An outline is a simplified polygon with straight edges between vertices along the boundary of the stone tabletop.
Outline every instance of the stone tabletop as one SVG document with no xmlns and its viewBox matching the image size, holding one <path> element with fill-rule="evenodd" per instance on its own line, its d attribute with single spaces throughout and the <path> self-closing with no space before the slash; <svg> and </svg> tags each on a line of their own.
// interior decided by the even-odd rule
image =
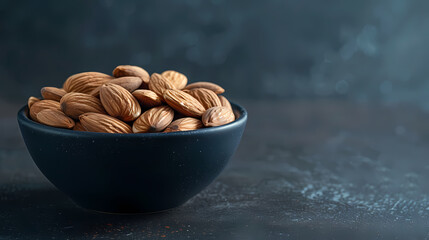
<svg viewBox="0 0 429 240">
<path fill-rule="evenodd" d="M 93 212 L 78 207 L 48 182 L 33 163 L 20 136 L 15 117 L 18 106 L 0 106 L 5 113 L 0 120 L 0 239 L 332 239 L 429 239 L 429 112 L 413 106 L 401 105 L 363 104 L 334 101 L 250 101 L 240 101 L 249 111 L 249 121 L 240 146 L 221 176 L 205 190 L 181 207 L 163 213 L 144 215 L 112 215 Z"/>
</svg>

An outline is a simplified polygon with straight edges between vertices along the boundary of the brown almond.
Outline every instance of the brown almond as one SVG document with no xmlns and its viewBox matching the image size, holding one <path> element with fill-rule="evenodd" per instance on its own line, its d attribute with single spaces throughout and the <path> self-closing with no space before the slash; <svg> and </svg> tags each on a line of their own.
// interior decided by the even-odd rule
<svg viewBox="0 0 429 240">
<path fill-rule="evenodd" d="M 209 127 L 225 125 L 226 124 L 234 121 L 235 119 L 234 113 L 232 111 L 225 107 L 215 107 L 208 109 L 202 116 L 202 121 L 204 125 L 204 126 Z"/>
<path fill-rule="evenodd" d="M 216 84 L 209 82 L 194 82 L 196 83 L 192 83 L 186 86 L 185 89 L 203 88 L 205 88 L 211 90 L 217 94 L 221 94 L 225 92 L 225 91 L 223 88 Z"/>
<path fill-rule="evenodd" d="M 30 108 L 30 117 L 35 121 L 37 121 L 37 114 L 41 111 L 45 109 L 50 109 L 61 110 L 60 103 L 56 101 L 50 100 L 41 100 L 32 104 Z"/>
<path fill-rule="evenodd" d="M 150 76 L 148 72 L 142 68 L 137 66 L 125 65 L 121 65 L 116 67 L 113 71 L 113 76 L 116 77 L 133 76 L 140 77 L 142 80 L 141 88 L 147 89 L 150 80 Z"/>
<path fill-rule="evenodd" d="M 103 84 L 113 79 L 113 77 L 103 73 L 95 72 L 85 72 L 81 73 L 75 74 L 71 76 L 65 81 L 63 85 L 63 89 L 67 92 L 74 92 L 87 93 L 87 94 L 91 93 L 94 89 Z"/>
<path fill-rule="evenodd" d="M 81 114 L 90 112 L 99 113 L 105 113 L 102 105 L 99 99 L 95 97 L 88 94 L 81 93 L 75 92 L 71 92 L 64 95 L 60 102 L 62 111 L 68 116 L 74 119 L 78 119 Z"/>
<path fill-rule="evenodd" d="M 118 85 L 124 88 L 130 92 L 132 92 L 139 88 L 140 87 L 142 83 L 142 79 L 140 77 L 128 76 L 126 77 L 122 77 L 113 79 L 107 82 L 108 83 L 110 83 Z M 101 86 L 100 86 L 96 88 L 89 94 L 96 97 L 99 97 L 99 93 Z"/>
<path fill-rule="evenodd" d="M 175 89 L 175 87 L 171 82 L 161 75 L 157 73 L 153 73 L 151 76 L 151 78 L 149 84 L 149 89 L 154 92 L 162 99 L 163 99 L 163 95 L 165 90 L 170 89 Z"/>
<path fill-rule="evenodd" d="M 150 108 L 154 107 L 159 106 L 162 104 L 162 101 L 160 97 L 154 92 L 150 90 L 142 89 L 137 89 L 139 90 L 135 90 L 132 94 L 138 101 L 143 108 Z"/>
<path fill-rule="evenodd" d="M 73 128 L 74 131 L 86 131 L 86 130 L 78 120 L 77 122 L 76 120 L 75 125 Z"/>
<path fill-rule="evenodd" d="M 80 115 L 79 120 L 82 125 L 86 131 L 91 132 L 117 133 L 132 133 L 131 127 L 126 123 L 115 118 L 104 114 L 94 113 L 87 113 Z"/>
<path fill-rule="evenodd" d="M 110 83 L 107 83 L 102 86 L 100 90 L 100 98 L 101 102 L 107 113 L 111 116 L 115 117 L 124 121 L 132 121 L 139 117 L 141 113 L 141 108 L 137 100 L 129 91 L 122 87 L 118 85 Z"/>
<path fill-rule="evenodd" d="M 221 95 L 218 96 L 221 103 L 223 107 L 225 107 L 231 110 L 232 112 L 232 107 L 230 103 L 227 98 Z"/>
<path fill-rule="evenodd" d="M 166 70 L 168 71 L 164 71 L 161 75 L 170 81 L 175 87 L 175 88 L 180 90 L 186 87 L 188 81 L 187 77 L 183 74 L 173 70 Z"/>
<path fill-rule="evenodd" d="M 75 124 L 73 120 L 69 117 L 65 115 L 62 111 L 54 109 L 45 109 L 37 113 L 37 120 L 41 123 L 49 126 L 61 128 L 65 128 L 69 129 L 74 127 Z"/>
<path fill-rule="evenodd" d="M 216 94 L 212 91 L 208 89 L 202 88 L 195 88 L 190 90 L 189 89 L 189 94 L 193 96 L 195 98 L 203 105 L 205 109 L 210 109 L 208 108 L 222 106 L 219 98 L 217 94 Z"/>
<path fill-rule="evenodd" d="M 43 87 L 41 90 L 41 94 L 43 98 L 44 99 L 49 100 L 60 101 L 63 95 L 64 96 L 67 92 L 63 89 L 62 89 L 54 87 Z"/>
<path fill-rule="evenodd" d="M 160 107 L 155 107 L 148 110 L 143 113 L 133 124 L 132 129 L 134 133 L 157 132 L 163 131 L 172 121 L 174 116 L 174 110 L 167 106 L 158 106 Z"/>
<path fill-rule="evenodd" d="M 166 132 L 170 132 L 185 131 L 189 131 L 199 129 L 203 127 L 201 120 L 195 118 L 189 117 L 185 117 L 187 118 L 181 118 L 174 121 L 163 131 Z"/>
<path fill-rule="evenodd" d="M 29 98 L 27 104 L 28 105 L 28 109 L 30 109 L 32 105 L 36 102 L 40 101 L 40 99 L 32 96 L 30 97 Z"/>
<path fill-rule="evenodd" d="M 192 96 L 180 90 L 171 89 L 164 91 L 164 98 L 167 104 L 174 109 L 179 112 L 186 116 L 193 117 L 199 117 L 204 113 L 205 109 L 203 105 L 196 99 Z"/>
</svg>

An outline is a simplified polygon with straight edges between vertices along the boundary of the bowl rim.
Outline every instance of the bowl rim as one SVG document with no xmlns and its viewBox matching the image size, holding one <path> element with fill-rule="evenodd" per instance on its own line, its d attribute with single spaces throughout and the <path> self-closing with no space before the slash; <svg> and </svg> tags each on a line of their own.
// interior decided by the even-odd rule
<svg viewBox="0 0 429 240">
<path fill-rule="evenodd" d="M 26 125 L 30 128 L 37 129 L 48 133 L 66 135 L 76 137 L 92 137 L 111 137 L 115 138 L 120 137 L 164 137 L 186 135 L 186 136 L 213 133 L 224 130 L 230 129 L 246 124 L 248 114 L 245 108 L 240 105 L 233 102 L 230 102 L 233 109 L 234 113 L 238 112 L 239 116 L 236 120 L 230 123 L 220 126 L 199 129 L 195 130 L 163 133 L 164 132 L 152 133 L 104 133 L 96 132 L 74 131 L 70 129 L 66 129 L 53 127 L 41 124 L 30 119 L 27 114 L 28 110 L 28 105 L 24 105 L 18 112 L 17 117 L 18 123 Z"/>
</svg>

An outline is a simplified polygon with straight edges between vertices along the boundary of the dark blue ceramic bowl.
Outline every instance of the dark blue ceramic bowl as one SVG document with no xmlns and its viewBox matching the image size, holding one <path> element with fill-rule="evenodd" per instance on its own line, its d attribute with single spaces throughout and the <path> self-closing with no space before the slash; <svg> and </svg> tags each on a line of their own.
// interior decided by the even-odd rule
<svg viewBox="0 0 429 240">
<path fill-rule="evenodd" d="M 244 108 L 236 104 L 232 104 L 237 120 L 227 125 L 184 132 L 161 133 L 119 134 L 81 132 L 51 127 L 37 123 L 28 118 L 28 109 L 24 106 L 18 113 L 18 122 L 26 145 L 34 161 L 43 174 L 59 189 L 69 196 L 74 202 L 85 208 L 103 212 L 120 213 L 136 213 L 161 211 L 181 205 L 208 186 L 222 171 L 238 146 L 244 130 L 247 119 L 247 113 Z"/>
</svg>

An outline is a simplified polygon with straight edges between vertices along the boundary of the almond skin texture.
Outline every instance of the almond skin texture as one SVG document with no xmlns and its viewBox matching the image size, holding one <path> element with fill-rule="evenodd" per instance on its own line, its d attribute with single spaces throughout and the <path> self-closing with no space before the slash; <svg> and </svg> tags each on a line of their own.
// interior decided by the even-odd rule
<svg viewBox="0 0 429 240">
<path fill-rule="evenodd" d="M 185 118 L 181 118 L 174 121 L 163 131 L 166 132 L 170 132 L 185 131 L 189 131 L 199 129 L 203 127 L 204 127 L 201 121 L 201 120 L 195 118 L 187 117 Z"/>
<path fill-rule="evenodd" d="M 35 121 L 37 121 L 37 114 L 41 111 L 45 109 L 53 109 L 62 111 L 61 110 L 60 103 L 56 101 L 50 100 L 40 100 L 40 101 L 33 103 L 30 109 L 30 117 Z"/>
<path fill-rule="evenodd" d="M 186 86 L 185 89 L 203 88 L 205 88 L 211 90 L 217 94 L 221 94 L 225 92 L 225 91 L 223 88 L 216 84 L 209 82 L 194 82 L 196 83 L 192 83 Z"/>
<path fill-rule="evenodd" d="M 163 131 L 172 121 L 174 116 L 174 110 L 167 106 L 160 106 L 158 107 L 152 108 L 143 113 L 133 124 L 132 129 L 134 133 L 159 132 Z"/>
<path fill-rule="evenodd" d="M 153 73 L 151 77 L 151 79 L 149 83 L 149 89 L 154 92 L 162 99 L 163 99 L 163 95 L 166 90 L 171 89 L 175 89 L 175 87 L 171 82 L 161 75 L 157 73 Z"/>
<path fill-rule="evenodd" d="M 131 128 L 128 124 L 113 117 L 104 114 L 94 113 L 85 113 L 80 116 L 79 119 L 80 122 L 86 131 L 91 132 L 117 133 L 132 133 Z"/>
<path fill-rule="evenodd" d="M 204 126 L 209 127 L 220 126 L 234 121 L 235 119 L 234 113 L 232 111 L 225 107 L 214 107 L 209 109 L 203 114 L 202 119 Z"/>
<path fill-rule="evenodd" d="M 115 84 L 120 86 L 124 88 L 130 92 L 132 92 L 139 88 L 140 87 L 142 83 L 142 79 L 139 77 L 130 76 L 128 77 L 122 77 L 113 79 L 107 82 L 110 83 Z M 99 93 L 101 86 L 100 86 L 96 88 L 89 94 L 96 97 L 99 97 Z"/>
<path fill-rule="evenodd" d="M 105 113 L 102 105 L 99 99 L 95 97 L 88 94 L 73 92 L 65 94 L 60 102 L 62 111 L 68 116 L 72 118 L 77 120 L 81 114 L 89 112 L 101 113 Z"/>
<path fill-rule="evenodd" d="M 73 128 L 74 131 L 86 131 L 86 130 L 78 120 L 77 122 L 76 120 L 75 125 Z"/>
<path fill-rule="evenodd" d="M 201 88 L 190 89 L 189 94 L 191 95 L 195 98 L 203 105 L 205 109 L 209 109 L 209 108 L 222 106 L 219 97 L 214 92 L 208 89 L 202 88 Z"/>
<path fill-rule="evenodd" d="M 164 71 L 161 75 L 170 81 L 175 87 L 175 88 L 180 90 L 186 87 L 188 81 L 187 77 L 183 74 L 173 70 L 166 70 L 168 71 Z"/>
<path fill-rule="evenodd" d="M 67 116 L 61 111 L 54 109 L 45 109 L 37 113 L 37 118 L 40 123 L 50 126 L 55 127 L 61 128 L 65 128 L 69 129 L 74 127 L 75 123 L 74 122 L 71 118 Z"/>
<path fill-rule="evenodd" d="M 148 72 L 142 68 L 141 68 L 137 66 L 125 65 L 121 65 L 116 67 L 113 71 L 113 76 L 119 78 L 117 77 L 132 76 L 139 77 L 142 79 L 142 83 L 140 87 L 141 88 L 147 89 L 150 80 L 150 76 Z"/>
<path fill-rule="evenodd" d="M 166 90 L 164 93 L 164 98 L 167 104 L 175 110 L 186 116 L 193 117 L 199 117 L 204 113 L 205 109 L 203 105 L 196 99 L 192 96 L 180 90 L 179 90 L 169 89 L 171 90 Z"/>
<path fill-rule="evenodd" d="M 107 113 L 111 116 L 115 117 L 124 121 L 132 121 L 139 117 L 141 113 L 141 108 L 137 100 L 129 91 L 122 87 L 118 85 L 110 83 L 107 83 L 102 86 L 100 90 L 100 98 L 101 102 Z"/>
<path fill-rule="evenodd" d="M 54 87 L 43 87 L 41 90 L 41 94 L 43 98 L 44 99 L 49 100 L 60 101 L 63 95 L 64 96 L 67 92 L 63 89 L 62 89 Z"/>
<path fill-rule="evenodd" d="M 154 92 L 150 90 L 143 89 L 139 89 L 135 91 L 132 94 L 138 101 L 143 108 L 150 108 L 154 107 L 159 106 L 162 104 L 162 101 L 160 97 Z"/>
<path fill-rule="evenodd" d="M 227 99 L 227 98 L 221 95 L 218 96 L 221 103 L 223 107 L 225 107 L 231 110 L 232 112 L 232 107 L 230 103 Z"/>
<path fill-rule="evenodd" d="M 28 109 L 30 109 L 32 105 L 36 102 L 40 101 L 40 99 L 35 97 L 31 96 L 28 100 L 27 106 L 28 104 Z"/>
<path fill-rule="evenodd" d="M 88 94 L 96 88 L 114 78 L 106 74 L 97 72 L 84 72 L 82 73 L 75 74 L 71 76 L 65 81 L 63 85 L 63 89 L 67 92 L 75 92 L 86 93 Z"/>
</svg>

